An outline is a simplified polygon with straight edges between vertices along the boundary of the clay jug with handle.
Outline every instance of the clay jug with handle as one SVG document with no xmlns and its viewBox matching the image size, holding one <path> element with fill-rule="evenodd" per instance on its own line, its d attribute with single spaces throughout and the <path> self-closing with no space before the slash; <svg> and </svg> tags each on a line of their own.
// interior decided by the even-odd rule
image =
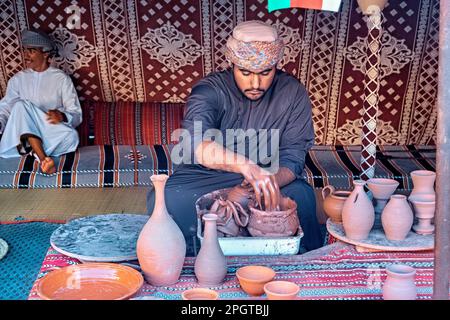
<svg viewBox="0 0 450 320">
<path fill-rule="evenodd" d="M 342 209 L 346 199 L 348 198 L 351 193 L 350 191 L 336 191 L 332 185 L 326 185 L 322 190 L 323 205 L 323 209 L 326 214 L 331 220 L 332 222 L 337 223 L 342 223 Z"/>
<path fill-rule="evenodd" d="M 186 253 L 186 243 L 183 234 L 178 226 L 169 214 L 166 207 L 164 194 L 165 184 L 168 178 L 168 175 L 154 175 L 150 177 L 155 190 L 155 205 L 151 216 L 140 233 L 137 243 L 137 254 L 138 260 L 147 282 L 155 286 L 165 286 L 173 284 L 177 282 L 180 276 Z"/>
<path fill-rule="evenodd" d="M 218 218 L 216 214 L 209 213 L 202 216 L 204 223 L 204 235 L 200 250 L 196 258 L 194 266 L 194 272 L 200 285 L 203 286 L 214 286 L 222 283 L 227 273 L 227 262 L 219 243 L 217 235 L 217 226 L 216 222 Z"/>
<path fill-rule="evenodd" d="M 374 208 L 370 200 L 364 190 L 365 181 L 361 180 L 354 180 L 354 189 L 345 202 L 342 211 L 343 226 L 346 237 L 355 240 L 363 240 L 367 238 L 373 226 L 375 218 Z"/>
</svg>

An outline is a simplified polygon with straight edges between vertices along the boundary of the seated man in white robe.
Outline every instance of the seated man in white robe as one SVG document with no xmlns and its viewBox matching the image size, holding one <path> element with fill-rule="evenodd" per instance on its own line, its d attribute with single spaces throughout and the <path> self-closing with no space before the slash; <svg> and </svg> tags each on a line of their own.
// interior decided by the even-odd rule
<svg viewBox="0 0 450 320">
<path fill-rule="evenodd" d="M 26 69 L 17 73 L 9 80 L 5 96 L 0 101 L 0 132 L 2 136 L 0 142 L 0 157 L 6 158 L 17 157 L 30 153 L 40 162 L 41 171 L 46 174 L 52 174 L 56 172 L 55 163 L 51 156 L 56 157 L 76 150 L 79 142 L 78 132 L 74 129 L 82 122 L 82 113 L 80 103 L 71 78 L 61 70 L 50 66 L 50 58 L 58 51 L 54 42 L 47 34 L 39 30 L 25 30 L 22 35 L 22 43 Z"/>
</svg>

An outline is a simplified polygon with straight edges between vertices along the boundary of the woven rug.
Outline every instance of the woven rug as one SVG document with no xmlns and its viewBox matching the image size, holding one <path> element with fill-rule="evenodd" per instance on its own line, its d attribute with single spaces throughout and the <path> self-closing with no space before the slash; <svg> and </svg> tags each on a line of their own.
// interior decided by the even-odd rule
<svg viewBox="0 0 450 320">
<path fill-rule="evenodd" d="M 412 252 L 384 252 L 362 253 L 357 252 L 352 245 L 337 242 L 302 255 L 288 256 L 243 256 L 227 257 L 228 267 L 228 273 L 223 284 L 217 287 L 211 287 L 219 292 L 219 299 L 252 299 L 242 291 L 235 275 L 237 269 L 243 266 L 253 264 L 271 266 L 276 272 L 275 280 L 286 280 L 294 282 L 300 286 L 299 299 L 341 299 L 364 300 L 382 300 L 382 285 L 386 278 L 385 266 L 392 263 L 403 263 L 416 268 L 416 282 L 418 293 L 418 299 L 431 299 L 433 282 L 433 251 Z M 146 283 L 134 297 L 141 298 L 147 296 L 169 300 L 180 300 L 182 291 L 198 286 L 194 273 L 195 257 L 187 257 L 180 279 L 175 285 L 168 287 L 155 287 Z M 50 271 L 70 265 L 80 263 L 80 261 L 60 254 L 52 249 L 49 249 L 33 288 L 30 293 L 29 299 L 39 299 L 36 289 L 38 280 Z M 260 298 L 265 300 L 265 295 Z"/>
<path fill-rule="evenodd" d="M 9 248 L 7 253 L 0 261 L 0 300 L 26 300 L 39 271 L 49 246 L 49 240 L 52 233 L 59 225 L 58 223 L 41 222 L 31 221 L 18 221 L 14 222 L 0 222 L 0 238 L 4 239 L 8 244 Z"/>
</svg>

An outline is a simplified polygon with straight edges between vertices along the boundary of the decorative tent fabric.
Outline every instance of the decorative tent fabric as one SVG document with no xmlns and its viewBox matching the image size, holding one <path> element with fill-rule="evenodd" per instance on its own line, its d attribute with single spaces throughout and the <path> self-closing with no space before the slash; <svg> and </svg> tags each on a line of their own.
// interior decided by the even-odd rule
<svg viewBox="0 0 450 320">
<path fill-rule="evenodd" d="M 180 103 L 185 102 L 193 84 L 208 73 L 226 68 L 227 64 L 223 50 L 227 39 L 235 24 L 242 21 L 256 19 L 275 24 L 287 45 L 285 55 L 278 67 L 291 73 L 306 85 L 312 101 L 317 145 L 360 145 L 361 116 L 366 55 L 364 43 L 367 35 L 367 26 L 355 0 L 343 0 L 338 13 L 294 8 L 268 13 L 266 1 L 252 0 L 201 1 L 187 0 L 182 2 L 174 0 L 136 1 L 118 0 L 114 1 L 80 0 L 73 4 L 62 1 L 5 0 L 0 2 L 0 39 L 0 95 L 5 93 L 8 78 L 23 68 L 24 63 L 20 48 L 20 30 L 30 27 L 40 28 L 48 32 L 55 38 L 61 54 L 54 62 L 71 75 L 81 99 L 99 101 L 148 101 Z M 390 1 L 383 11 L 385 18 L 384 27 L 388 32 L 382 35 L 379 114 L 378 121 L 378 145 L 416 145 L 435 144 L 436 122 L 437 113 L 435 108 L 437 92 L 439 0 L 419 0 L 415 1 Z"/>
</svg>

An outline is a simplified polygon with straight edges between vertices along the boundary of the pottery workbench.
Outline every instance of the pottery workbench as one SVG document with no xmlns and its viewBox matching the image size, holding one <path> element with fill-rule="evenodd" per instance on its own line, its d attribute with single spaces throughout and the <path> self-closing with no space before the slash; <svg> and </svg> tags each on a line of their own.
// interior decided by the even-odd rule
<svg viewBox="0 0 450 320">
<path fill-rule="evenodd" d="M 394 263 L 401 263 L 406 264 L 416 269 L 416 282 L 418 294 L 418 299 L 432 299 L 434 254 L 432 250 L 411 252 L 358 252 L 353 245 L 337 242 L 302 255 L 268 256 L 227 256 L 228 272 L 223 285 L 211 288 L 218 291 L 220 300 L 239 300 L 254 299 L 243 292 L 235 275 L 237 269 L 243 266 L 253 264 L 271 266 L 276 272 L 275 280 L 285 280 L 297 283 L 300 287 L 297 299 L 345 299 L 378 300 L 382 299 L 382 286 L 386 278 L 385 266 Z M 180 300 L 182 291 L 198 286 L 194 273 L 195 257 L 187 257 L 185 261 L 180 279 L 176 284 L 169 287 L 155 287 L 145 283 L 132 299 L 151 299 Z M 47 253 L 37 279 L 29 295 L 29 299 L 33 300 L 40 299 L 36 292 L 37 283 L 42 277 L 53 270 L 73 264 L 81 263 L 76 259 L 63 255 L 50 248 Z M 266 299 L 265 295 L 259 299 Z"/>
</svg>

